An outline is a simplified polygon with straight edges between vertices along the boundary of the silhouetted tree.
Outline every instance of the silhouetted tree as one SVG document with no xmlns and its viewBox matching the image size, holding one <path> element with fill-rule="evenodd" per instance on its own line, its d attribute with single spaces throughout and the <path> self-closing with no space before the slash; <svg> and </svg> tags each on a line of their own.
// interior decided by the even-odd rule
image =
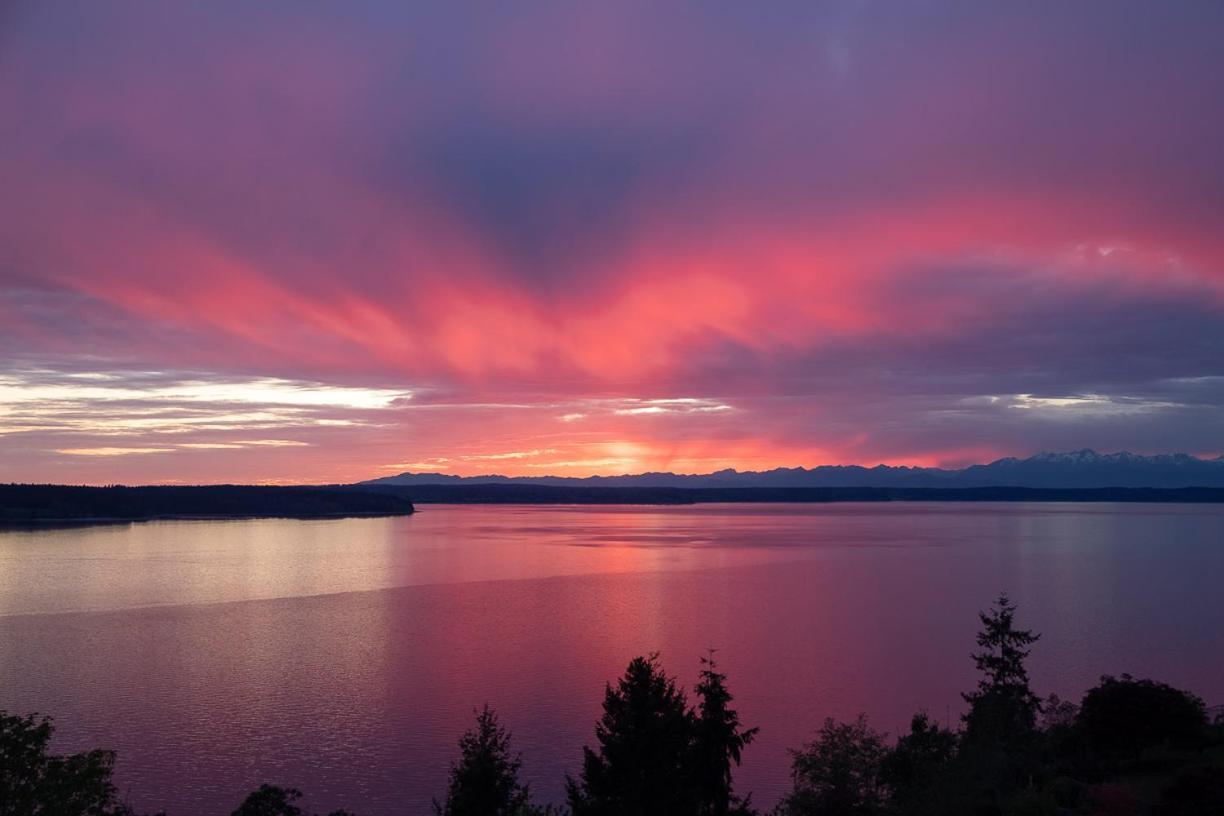
<svg viewBox="0 0 1224 816">
<path fill-rule="evenodd" d="M 1079 712 L 1079 706 L 1069 701 L 1063 700 L 1056 694 L 1050 694 L 1041 705 L 1040 729 L 1046 731 L 1063 730 L 1073 728 Z"/>
<path fill-rule="evenodd" d="M 739 766 L 743 749 L 752 742 L 758 732 L 758 728 L 743 729 L 737 711 L 729 707 L 733 697 L 725 685 L 726 675 L 719 672 L 711 650 L 710 656 L 701 658 L 702 668 L 698 682 L 694 690 L 700 701 L 696 714 L 692 779 L 699 813 L 703 816 L 725 816 L 733 812 L 745 813 L 750 810 L 749 798 L 742 801 L 733 794 L 732 764 Z"/>
<path fill-rule="evenodd" d="M 883 735 L 870 728 L 864 715 L 860 715 L 853 723 L 841 723 L 826 718 L 815 740 L 792 754 L 793 788 L 776 809 L 777 816 L 867 816 L 883 813 L 886 799 L 882 776 L 883 764 L 887 751 Z"/>
<path fill-rule="evenodd" d="M 476 728 L 466 732 L 459 740 L 460 760 L 451 766 L 447 795 L 444 803 L 434 802 L 434 812 L 439 816 L 510 816 L 527 812 L 529 805 L 528 786 L 520 783 L 518 775 L 521 764 L 520 756 L 511 752 L 511 735 L 499 722 L 495 713 L 486 705 L 477 714 Z"/>
<path fill-rule="evenodd" d="M 296 804 L 303 794 L 295 788 L 283 788 L 265 783 L 248 795 L 231 816 L 309 816 Z M 331 811 L 327 816 L 352 816 L 346 810 Z"/>
<path fill-rule="evenodd" d="M 930 799 L 934 790 L 956 755 L 958 739 L 957 734 L 933 722 L 925 712 L 913 715 L 909 733 L 900 736 L 895 747 L 883 758 L 881 769 L 882 777 L 890 792 L 890 801 L 895 808 L 905 812 Z"/>
<path fill-rule="evenodd" d="M 11 716 L 0 710 L 0 816 L 130 816 L 131 810 L 118 799 L 112 779 L 114 752 L 99 750 L 63 756 L 49 753 L 49 743 L 55 729 L 51 718 Z"/>
<path fill-rule="evenodd" d="M 294 788 L 283 788 L 264 783 L 257 790 L 249 794 L 234 812 L 230 816 L 302 816 L 303 810 L 295 804 L 302 796 L 301 792 Z"/>
<path fill-rule="evenodd" d="M 1075 724 L 1080 710 L 1076 704 L 1062 699 L 1056 694 L 1050 694 L 1042 704 L 1039 724 L 1040 740 L 1043 754 L 1042 758 L 1049 768 L 1051 775 L 1069 777 L 1085 771 L 1082 736 L 1078 732 Z"/>
<path fill-rule="evenodd" d="M 1016 608 L 1004 592 L 990 611 L 979 615 L 982 627 L 976 638 L 980 651 L 971 655 L 981 676 L 976 691 L 962 696 L 970 705 L 964 719 L 966 725 L 957 764 L 959 808 L 982 813 L 997 813 L 1018 791 L 1032 787 L 1041 768 L 1036 726 L 1041 701 L 1030 687 L 1025 661 L 1039 635 L 1015 627 Z"/>
<path fill-rule="evenodd" d="M 1146 749 L 1156 748 L 1191 749 L 1202 747 L 1207 739 L 1208 721 L 1204 702 L 1197 696 L 1151 680 L 1136 680 L 1124 673 L 1120 678 L 1102 676 L 1100 684 L 1086 693 L 1075 721 L 1076 728 L 1090 749 L 1100 753 L 1136 756 Z"/>
<path fill-rule="evenodd" d="M 1031 690 L 1025 662 L 1030 653 L 1030 647 L 1040 638 L 1029 630 L 1017 629 L 1014 624 L 1016 608 L 1005 593 L 1000 595 L 991 611 L 979 615 L 983 627 L 976 637 L 980 651 L 972 655 L 978 670 L 983 675 L 975 692 L 963 695 L 970 708 L 965 717 L 967 739 L 972 743 L 995 743 L 1009 748 L 1028 739 L 1034 731 L 1040 706 L 1039 698 Z"/>
<path fill-rule="evenodd" d="M 581 779 L 567 778 L 568 800 L 575 816 L 685 816 L 696 812 L 689 767 L 695 716 L 687 709 L 685 695 L 658 665 L 658 654 L 635 658 L 615 687 L 606 686 L 603 714 L 596 726 L 597 751 L 584 746 Z"/>
</svg>

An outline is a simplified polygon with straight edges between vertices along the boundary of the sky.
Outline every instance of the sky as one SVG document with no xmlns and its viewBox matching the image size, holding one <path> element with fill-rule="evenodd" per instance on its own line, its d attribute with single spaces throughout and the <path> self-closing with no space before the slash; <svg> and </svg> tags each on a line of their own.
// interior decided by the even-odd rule
<svg viewBox="0 0 1224 816">
<path fill-rule="evenodd" d="M 1224 10 L 1222 2 L 862 0 L 531 2 L 5 0 L 0 6 L 0 480 L 79 483 L 341 482 L 411 471 L 575 475 L 666 470 L 689 472 L 837 463 L 947 465 L 1076 448 L 1217 455 L 1224 451 Z"/>
</svg>

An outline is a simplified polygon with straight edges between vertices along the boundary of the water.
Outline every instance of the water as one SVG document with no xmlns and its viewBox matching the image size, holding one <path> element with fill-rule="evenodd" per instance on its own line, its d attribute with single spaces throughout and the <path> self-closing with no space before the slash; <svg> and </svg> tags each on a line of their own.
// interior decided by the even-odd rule
<svg viewBox="0 0 1224 816">
<path fill-rule="evenodd" d="M 758 804 L 771 805 L 789 783 L 786 748 L 806 741 L 825 716 L 848 718 L 864 710 L 878 728 L 895 732 L 920 708 L 941 720 L 956 719 L 974 678 L 970 659 L 978 612 L 1003 588 L 1021 605 L 1021 623 L 1044 633 L 1030 662 L 1035 689 L 1075 699 L 1105 672 L 1156 677 L 1224 704 L 1224 508 L 1209 506 L 1066 504 L 701 505 L 690 507 L 426 507 L 412 518 L 305 521 L 164 522 L 57 530 L 0 532 L 0 709 L 49 712 L 59 720 L 58 749 L 116 748 L 119 784 L 136 807 L 179 815 L 227 813 L 261 781 L 300 786 L 318 811 L 344 806 L 368 816 L 426 813 L 431 796 L 441 795 L 456 740 L 484 701 L 498 708 L 523 754 L 524 772 L 540 799 L 561 801 L 563 772 L 576 770 L 598 714 L 604 685 L 636 654 L 660 650 L 666 667 L 691 688 L 700 655 L 715 647 L 745 722 L 763 728 L 736 779 Z"/>
</svg>

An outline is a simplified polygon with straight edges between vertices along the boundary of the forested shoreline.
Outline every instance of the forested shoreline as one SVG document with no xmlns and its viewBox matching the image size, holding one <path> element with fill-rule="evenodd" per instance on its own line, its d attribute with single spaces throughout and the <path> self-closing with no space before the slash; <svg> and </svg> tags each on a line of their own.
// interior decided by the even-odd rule
<svg viewBox="0 0 1224 816">
<path fill-rule="evenodd" d="M 141 521 L 158 519 L 279 517 L 286 518 L 335 518 L 361 516 L 386 516 L 411 514 L 414 509 L 412 502 L 401 496 L 384 493 L 301 487 L 243 485 L 106 487 L 18 484 L 2 484 L 0 488 L 0 524 L 35 524 L 65 522 Z"/>
<path fill-rule="evenodd" d="M 763 810 L 734 784 L 734 771 L 759 732 L 741 721 L 726 680 L 712 654 L 703 658 L 692 702 L 654 653 L 633 659 L 620 679 L 607 685 L 593 743 L 583 748 L 575 775 L 566 775 L 566 802 L 538 804 L 520 777 L 522 759 L 514 750 L 511 735 L 488 704 L 477 711 L 475 725 L 459 739 L 457 756 L 433 809 L 435 816 L 931 816 L 946 814 L 981 816 L 1207 816 L 1224 812 L 1224 716 L 1191 693 L 1152 680 L 1105 676 L 1076 704 L 1053 695 L 1042 698 L 1031 688 L 1025 662 L 1040 636 L 1017 625 L 1017 609 L 1004 594 L 983 614 L 973 659 L 980 678 L 976 688 L 963 695 L 968 709 L 955 728 L 918 711 L 906 731 L 892 738 L 875 730 L 864 715 L 846 723 L 827 718 L 808 743 L 792 749 L 792 790 L 771 810 Z M 136 816 L 112 782 L 115 754 L 102 749 L 63 757 L 49 752 L 54 723 L 37 715 L 14 716 L 0 710 L 0 816 Z M 264 783 L 237 805 L 231 816 L 306 816 L 300 790 Z M 348 810 L 335 810 L 327 816 L 352 816 Z"/>
</svg>

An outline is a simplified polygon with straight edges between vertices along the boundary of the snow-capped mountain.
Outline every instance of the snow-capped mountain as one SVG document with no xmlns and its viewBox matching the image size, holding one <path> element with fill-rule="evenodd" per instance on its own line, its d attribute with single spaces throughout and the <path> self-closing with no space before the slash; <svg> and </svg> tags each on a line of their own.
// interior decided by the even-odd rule
<svg viewBox="0 0 1224 816">
<path fill-rule="evenodd" d="M 1106 454 L 1087 449 L 1068 452 L 1042 452 L 1025 459 L 1010 457 L 961 469 L 949 469 L 897 466 L 824 465 L 811 468 L 782 468 L 766 471 L 740 471 L 728 469 L 706 474 L 647 473 L 631 475 L 584 477 L 511 477 L 496 475 L 465 477 L 436 473 L 407 473 L 371 480 L 362 484 L 401 485 L 518 483 L 565 486 L 652 487 L 967 487 L 995 486 L 1061 488 L 1124 487 L 1224 487 L 1224 455 L 1208 460 L 1182 453 L 1145 456 L 1124 451 Z"/>
</svg>

